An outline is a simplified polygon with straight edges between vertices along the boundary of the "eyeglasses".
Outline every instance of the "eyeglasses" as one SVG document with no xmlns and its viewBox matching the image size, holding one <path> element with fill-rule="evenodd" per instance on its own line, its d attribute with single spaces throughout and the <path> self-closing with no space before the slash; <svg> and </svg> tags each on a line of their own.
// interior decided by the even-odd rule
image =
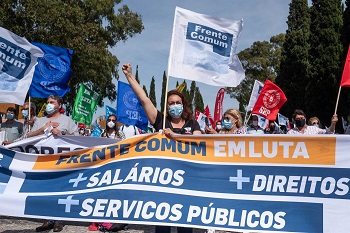
<svg viewBox="0 0 350 233">
<path fill-rule="evenodd" d="M 109 122 L 111 121 L 116 122 L 116 120 L 110 119 L 106 120 Z"/>
<path fill-rule="evenodd" d="M 317 124 L 318 125 L 320 123 L 316 122 L 311 123 L 314 125 Z"/>
</svg>

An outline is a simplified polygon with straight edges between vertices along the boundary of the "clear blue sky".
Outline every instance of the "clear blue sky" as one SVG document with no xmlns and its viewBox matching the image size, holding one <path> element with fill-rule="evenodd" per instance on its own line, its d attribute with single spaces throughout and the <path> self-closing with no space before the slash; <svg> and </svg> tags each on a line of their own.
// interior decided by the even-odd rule
<svg viewBox="0 0 350 233">
<path fill-rule="evenodd" d="M 120 61 L 119 71 L 120 81 L 127 82 L 121 70 L 121 66 L 125 63 L 132 64 L 135 73 L 137 64 L 139 68 L 139 76 L 141 85 L 145 85 L 149 91 L 151 79 L 154 75 L 156 83 L 157 108 L 160 108 L 160 100 L 163 72 L 167 70 L 168 59 L 171 39 L 175 8 L 177 6 L 199 13 L 224 18 L 235 20 L 243 19 L 244 23 L 243 28 L 238 41 L 237 52 L 250 47 L 253 42 L 268 40 L 273 36 L 281 33 L 285 33 L 287 29 L 287 19 L 289 12 L 289 6 L 290 0 L 202 0 L 198 1 L 182 0 L 149 0 L 145 1 L 135 0 L 124 0 L 117 8 L 122 4 L 126 4 L 133 12 L 137 12 L 141 15 L 145 29 L 141 33 L 136 35 L 125 42 L 120 42 L 111 51 Z M 205 105 L 208 104 L 211 112 L 213 115 L 216 95 L 220 87 L 211 86 L 197 82 L 197 85 L 200 89 Z M 236 100 L 231 98 L 226 93 L 223 105 L 224 110 L 231 108 L 238 108 L 238 104 Z M 171 78 L 169 82 L 169 90 L 175 88 L 176 82 L 182 83 L 182 79 Z M 94 116 L 94 120 L 97 116 L 105 114 L 105 108 L 99 108 Z M 115 107 L 117 103 L 105 99 L 105 104 L 110 106 Z M 187 84 L 191 84 L 191 80 L 186 80 Z"/>
</svg>

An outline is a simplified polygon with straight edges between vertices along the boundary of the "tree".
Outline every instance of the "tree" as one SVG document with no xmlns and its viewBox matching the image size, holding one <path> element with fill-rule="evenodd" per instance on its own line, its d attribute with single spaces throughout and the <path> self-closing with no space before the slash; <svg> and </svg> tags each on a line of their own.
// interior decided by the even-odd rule
<svg viewBox="0 0 350 233">
<path fill-rule="evenodd" d="M 255 79 L 263 82 L 267 79 L 274 81 L 277 75 L 279 69 L 282 46 L 283 45 L 285 34 L 280 34 L 275 36 L 271 37 L 270 41 L 266 41 L 260 42 L 261 41 L 254 42 L 252 46 L 238 53 L 240 59 L 245 70 L 245 74 L 246 78 L 235 88 L 229 87 L 227 88 L 227 92 L 231 98 L 236 98 L 239 103 L 239 110 L 243 112 L 248 104 Z"/>
<path fill-rule="evenodd" d="M 0 25 L 20 36 L 24 36 L 31 42 L 36 42 L 63 47 L 69 48 L 74 50 L 72 65 L 73 75 L 68 84 L 71 90 L 64 98 L 67 111 L 70 112 L 74 103 L 77 91 L 81 83 L 92 89 L 102 95 L 101 101 L 98 105 L 103 106 L 102 99 L 106 97 L 111 101 L 115 101 L 116 97 L 116 90 L 115 86 L 112 82 L 113 78 L 119 78 L 117 74 L 119 61 L 116 56 L 112 55 L 108 48 L 114 47 L 119 41 L 125 41 L 129 38 L 142 31 L 144 29 L 140 15 L 131 11 L 126 5 L 121 6 L 116 13 L 114 7 L 122 1 L 120 0 L 89 1 L 77 0 L 72 1 L 54 0 L 47 1 L 35 0 L 19 0 L 15 1 L 11 0 L 2 0 L 0 10 Z"/>
<path fill-rule="evenodd" d="M 138 71 L 138 64 L 136 67 L 136 71 L 135 78 L 138 83 L 140 83 Z M 146 91 L 146 93 L 147 93 L 147 92 Z"/>
<path fill-rule="evenodd" d="M 195 114 L 195 110 L 197 110 L 201 112 L 204 112 L 204 105 L 203 98 L 200 92 L 199 87 L 195 87 L 195 92 L 194 103 L 193 107 L 194 107 L 193 113 Z"/>
<path fill-rule="evenodd" d="M 195 81 L 192 81 L 191 84 L 189 92 L 189 97 L 188 102 L 189 100 L 189 106 L 193 113 L 196 110 L 194 106 L 195 104 L 196 87 L 196 85 Z"/>
<path fill-rule="evenodd" d="M 161 101 L 161 112 L 164 112 L 165 95 L 166 90 L 167 80 L 166 72 L 164 70 L 163 77 L 162 86 Z"/>
<path fill-rule="evenodd" d="M 280 65 L 280 71 L 276 79 L 276 83 L 284 92 L 288 100 L 283 106 L 280 111 L 283 115 L 290 117 L 295 109 L 305 109 L 305 87 L 307 84 L 307 79 L 310 62 L 309 64 L 310 36 L 310 14 L 307 0 L 294 0 L 290 3 L 288 21 L 287 20 L 288 27 L 285 37 L 285 41 L 283 45 L 283 50 Z"/>
<path fill-rule="evenodd" d="M 321 1 L 317 0 L 313 0 L 310 11 L 311 15 L 310 36 L 310 43 L 311 47 L 309 52 L 311 65 L 310 67 L 310 71 L 306 88 L 305 109 L 307 109 L 306 113 L 309 117 L 316 116 L 323 122 L 329 122 L 334 112 L 337 94 L 338 92 L 338 81 L 340 65 L 340 61 L 339 61 L 342 49 L 342 45 L 340 39 L 342 24 L 342 11 L 341 0 L 325 0 Z"/>
<path fill-rule="evenodd" d="M 155 87 L 155 79 L 153 75 L 150 86 L 149 97 L 151 101 L 154 105 L 156 108 L 157 104 L 156 100 Z"/>
<path fill-rule="evenodd" d="M 149 97 L 146 86 L 144 85 L 143 84 L 143 89 L 147 97 Z"/>
</svg>

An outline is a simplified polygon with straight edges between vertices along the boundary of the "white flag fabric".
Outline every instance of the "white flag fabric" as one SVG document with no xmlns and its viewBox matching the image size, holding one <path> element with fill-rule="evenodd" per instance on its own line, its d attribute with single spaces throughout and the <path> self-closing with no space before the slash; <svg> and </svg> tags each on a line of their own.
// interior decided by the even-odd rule
<svg viewBox="0 0 350 233">
<path fill-rule="evenodd" d="M 168 74 L 173 77 L 198 81 L 210 85 L 217 86 L 236 87 L 245 77 L 244 69 L 236 53 L 236 49 L 238 38 L 243 26 L 243 20 L 235 21 L 196 13 L 182 8 L 176 7 L 174 21 L 172 38 L 168 64 Z"/>
<path fill-rule="evenodd" d="M 257 80 L 255 80 L 252 92 L 250 98 L 249 103 L 246 109 L 248 110 L 246 111 L 251 111 L 254 107 L 258 97 L 264 85 L 264 84 Z"/>
<path fill-rule="evenodd" d="M 287 127 L 288 127 L 289 119 L 283 115 L 279 113 L 278 114 L 278 121 L 279 125 L 283 125 Z"/>
<path fill-rule="evenodd" d="M 199 124 L 200 128 L 203 132 L 205 132 L 206 122 L 207 116 L 204 114 L 200 112 L 197 119 L 196 119 Z M 208 123 L 208 120 L 207 121 Z"/>
<path fill-rule="evenodd" d="M 33 76 L 38 57 L 43 57 L 44 54 L 42 50 L 28 42 L 25 38 L 19 36 L 1 27 L 0 28 L 0 102 L 5 103 L 14 103 L 19 105 L 23 105 L 29 88 L 32 81 Z"/>
</svg>

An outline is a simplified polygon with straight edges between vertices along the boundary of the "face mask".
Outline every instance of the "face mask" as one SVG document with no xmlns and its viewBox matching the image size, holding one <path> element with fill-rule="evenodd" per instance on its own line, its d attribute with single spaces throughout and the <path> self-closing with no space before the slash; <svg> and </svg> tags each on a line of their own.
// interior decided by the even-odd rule
<svg viewBox="0 0 350 233">
<path fill-rule="evenodd" d="M 55 110 L 54 105 L 49 103 L 50 104 L 47 104 L 45 111 L 47 114 L 51 114 L 55 112 Z"/>
<path fill-rule="evenodd" d="M 258 121 L 254 120 L 252 122 L 253 126 L 258 126 Z"/>
<path fill-rule="evenodd" d="M 27 118 L 28 116 L 28 110 L 22 110 L 22 113 L 23 117 Z"/>
<path fill-rule="evenodd" d="M 304 126 L 306 121 L 304 120 L 306 119 L 296 119 L 295 122 L 296 126 L 299 127 L 303 127 Z"/>
<path fill-rule="evenodd" d="M 8 113 L 7 112 L 6 117 L 8 120 L 12 120 L 14 118 L 14 114 Z"/>
<path fill-rule="evenodd" d="M 107 124 L 108 127 L 110 128 L 114 128 L 115 124 L 113 121 L 109 121 Z"/>
<path fill-rule="evenodd" d="M 228 130 L 232 129 L 234 125 L 230 120 L 223 120 L 223 124 L 222 122 L 224 128 Z"/>
<path fill-rule="evenodd" d="M 183 110 L 183 105 L 172 105 L 174 106 L 170 106 L 168 111 L 170 116 L 174 118 L 178 118 L 181 117 Z"/>
<path fill-rule="evenodd" d="M 221 125 L 217 125 L 216 128 L 217 130 L 221 130 L 222 128 L 222 126 Z"/>
<path fill-rule="evenodd" d="M 312 125 L 318 128 L 320 126 L 318 124 L 314 124 Z"/>
<path fill-rule="evenodd" d="M 275 130 L 275 126 L 271 126 L 269 127 L 270 131 L 274 131 Z"/>
</svg>

